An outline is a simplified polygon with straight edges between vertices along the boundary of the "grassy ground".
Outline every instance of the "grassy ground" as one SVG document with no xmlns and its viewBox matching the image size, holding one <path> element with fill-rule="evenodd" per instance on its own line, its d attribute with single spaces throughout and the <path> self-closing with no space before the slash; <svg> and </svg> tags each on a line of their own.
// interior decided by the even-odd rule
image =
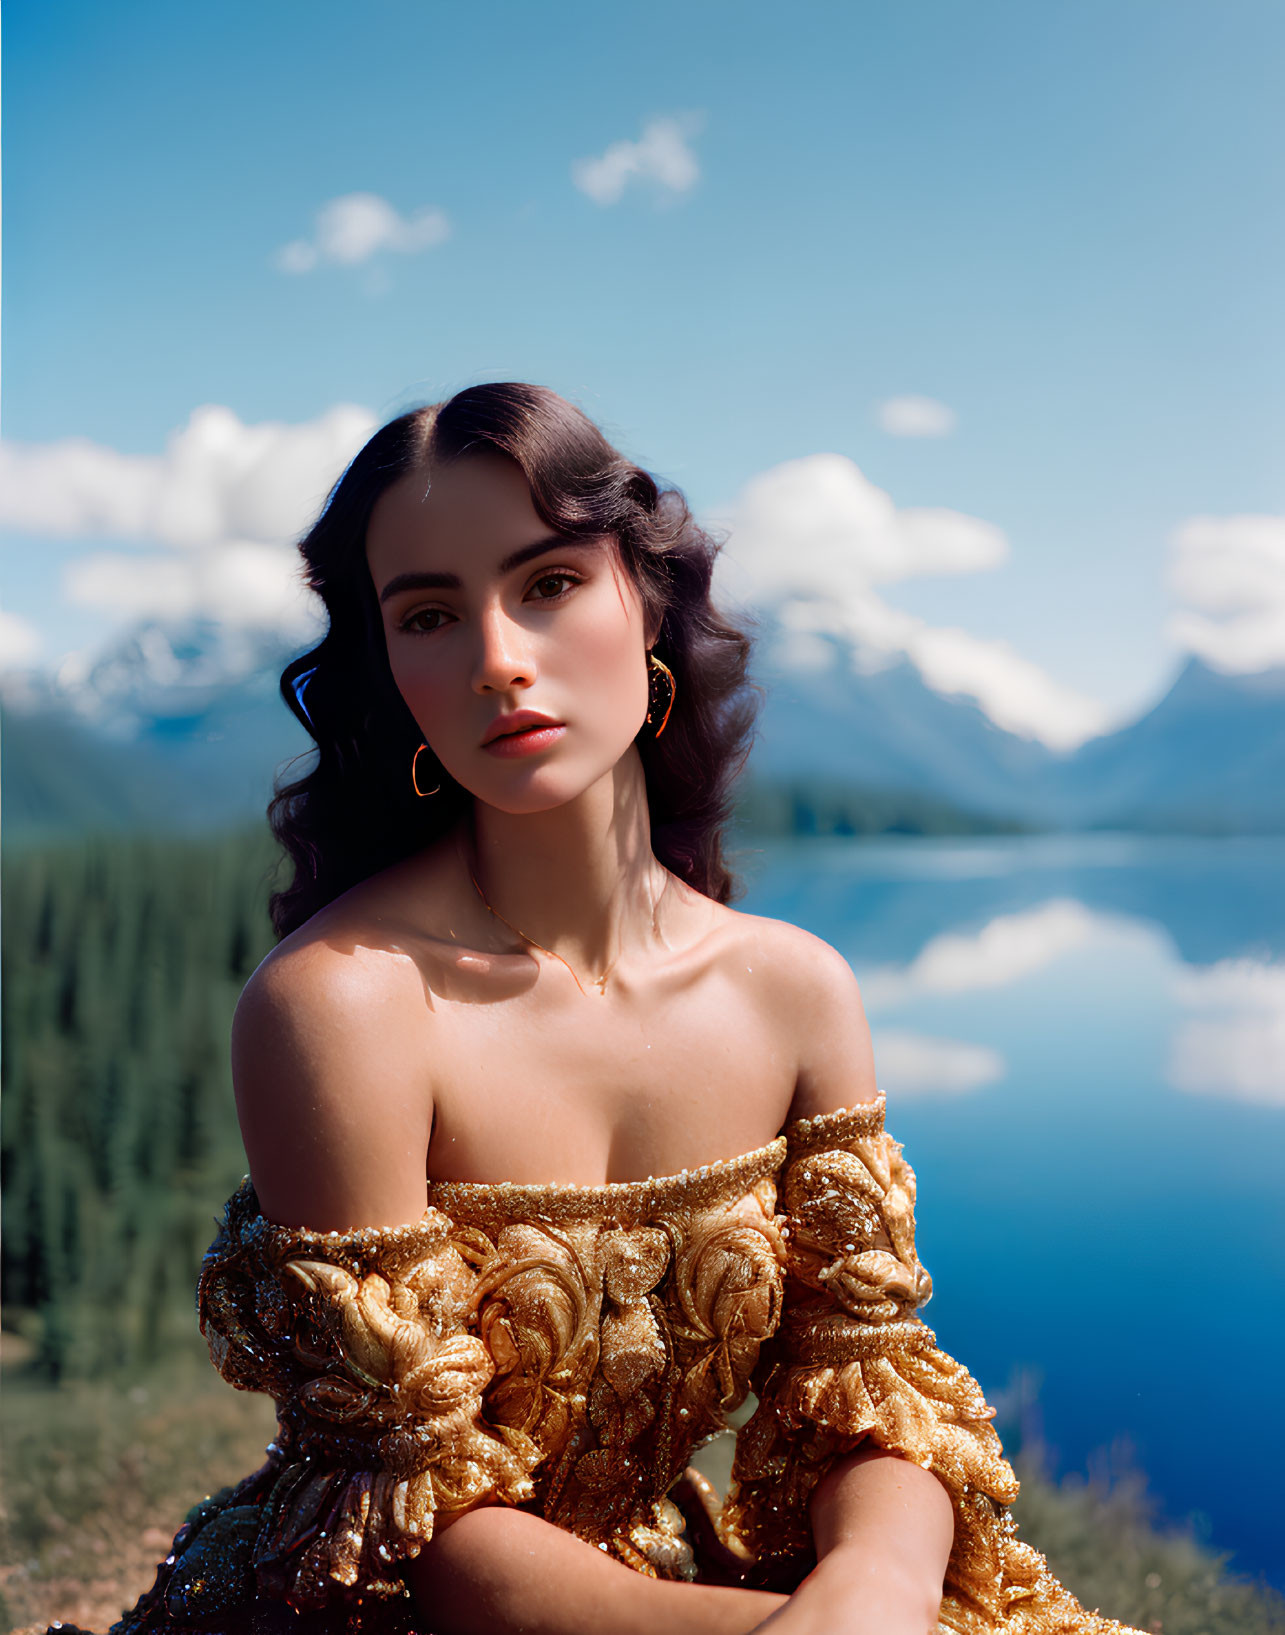
<svg viewBox="0 0 1285 1635">
<path fill-rule="evenodd" d="M 228 1388 L 200 1358 L 161 1377 L 132 1387 L 79 1382 L 56 1387 L 25 1381 L 19 1371 L 5 1370 L 0 1398 L 0 1443 L 3 1447 L 4 1486 L 0 1525 L 0 1629 L 41 1632 L 55 1619 L 105 1631 L 152 1581 L 157 1564 L 191 1504 L 257 1468 L 274 1427 L 271 1402 Z"/>
<path fill-rule="evenodd" d="M 39 1635 L 55 1619 L 103 1631 L 152 1581 L 154 1570 L 191 1503 L 257 1467 L 273 1428 L 270 1403 L 229 1389 L 195 1354 L 160 1377 L 130 1386 L 89 1383 L 52 1387 L 24 1378 L 20 1365 L 6 1368 L 0 1393 L 0 1439 L 4 1452 L 4 1496 L 0 1532 L 0 1630 Z M 1079 1483 L 1052 1484 L 1029 1458 L 1018 1463 L 1024 1489 L 1015 1511 L 1023 1536 L 1047 1554 L 1053 1568 L 1086 1605 L 1160 1635 L 1285 1635 L 1285 1601 L 1269 1590 L 1239 1581 L 1227 1572 L 1225 1562 L 1189 1535 L 1156 1530 L 1141 1478 L 1128 1476 L 1108 1487 Z M 700 1462 L 719 1485 L 726 1481 L 727 1442 L 706 1449 Z"/>
</svg>

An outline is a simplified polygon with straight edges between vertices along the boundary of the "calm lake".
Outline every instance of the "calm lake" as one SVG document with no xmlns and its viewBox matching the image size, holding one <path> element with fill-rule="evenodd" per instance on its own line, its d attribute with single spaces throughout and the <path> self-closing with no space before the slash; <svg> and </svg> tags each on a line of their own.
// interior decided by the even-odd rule
<svg viewBox="0 0 1285 1635">
<path fill-rule="evenodd" d="M 862 984 L 891 1131 L 918 1175 L 919 1252 L 936 1285 L 925 1316 L 943 1348 L 968 1365 L 999 1410 L 1002 1435 L 1041 1436 L 1057 1473 L 1137 1464 L 1170 1521 L 1194 1517 L 1199 1533 L 1246 1571 L 1285 1587 L 1280 1485 L 1285 1456 L 1282 1368 L 1285 1339 L 1285 837 L 1217 839 L 1104 834 L 982 839 L 770 842 L 738 855 L 748 889 L 739 907 L 792 921 L 828 940 L 847 957 Z"/>
</svg>

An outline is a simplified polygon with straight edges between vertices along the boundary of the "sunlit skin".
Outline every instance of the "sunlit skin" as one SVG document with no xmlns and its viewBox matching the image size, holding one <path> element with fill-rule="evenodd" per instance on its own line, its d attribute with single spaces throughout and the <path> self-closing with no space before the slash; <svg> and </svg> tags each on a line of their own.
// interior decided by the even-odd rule
<svg viewBox="0 0 1285 1635">
<path fill-rule="evenodd" d="M 766 1144 L 788 1119 L 872 1099 L 877 1092 L 868 1029 L 852 972 L 834 949 L 795 927 L 732 910 L 684 886 L 653 855 L 643 768 L 635 743 L 647 709 L 646 655 L 656 636 L 613 541 L 551 541 L 519 467 L 491 452 L 411 472 L 380 496 L 367 531 L 367 559 L 395 683 L 436 757 L 475 800 L 459 831 L 345 893 L 281 943 L 246 986 L 233 1031 L 233 1067 L 239 1117 L 259 1201 L 269 1218 L 322 1230 L 399 1224 L 424 1213 L 427 1178 L 589 1183 L 671 1174 Z M 730 1635 L 763 1627 L 778 1635 L 923 1635 L 933 1628 L 954 1526 L 950 1500 L 936 1477 L 894 1456 L 862 1447 L 818 1487 L 812 1514 L 821 1565 L 792 1597 L 646 1579 L 527 1511 L 487 1505 L 448 1521 L 406 1574 L 437 1635 L 578 1635 L 608 1629 L 619 1635 Z M 557 725 L 534 740 L 487 746 L 488 733 L 518 710 L 533 710 Z M 469 875 L 474 871 L 488 901 L 522 936 L 489 912 Z"/>
</svg>

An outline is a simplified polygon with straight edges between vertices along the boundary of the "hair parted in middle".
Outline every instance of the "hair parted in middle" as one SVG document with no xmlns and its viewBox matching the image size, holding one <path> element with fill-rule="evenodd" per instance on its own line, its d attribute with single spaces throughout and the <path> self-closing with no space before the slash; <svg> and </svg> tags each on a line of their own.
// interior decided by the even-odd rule
<svg viewBox="0 0 1285 1635">
<path fill-rule="evenodd" d="M 316 646 L 287 665 L 279 683 L 283 699 L 316 742 L 316 762 L 303 776 L 279 786 L 269 807 L 270 825 L 295 869 L 291 883 L 272 897 L 273 926 L 282 937 L 349 887 L 435 841 L 452 829 L 473 800 L 428 750 L 421 759 L 420 783 L 441 785 L 432 801 L 416 799 L 407 771 L 423 735 L 394 684 L 365 551 L 366 530 L 377 499 L 406 473 L 482 452 L 511 458 L 526 476 L 535 510 L 549 529 L 573 539 L 612 537 L 641 598 L 645 621 L 660 630 L 653 650 L 675 676 L 675 702 L 661 740 L 645 728 L 636 741 L 645 773 L 653 851 L 664 864 L 696 890 L 725 903 L 736 889 L 722 852 L 734 784 L 748 754 L 760 693 L 748 676 L 750 637 L 712 604 L 711 578 L 720 542 L 696 523 L 683 496 L 622 456 L 583 412 L 548 388 L 522 383 L 494 383 L 469 387 L 447 400 L 402 414 L 377 431 L 349 465 L 300 547 L 307 581 L 326 606 L 328 629 Z"/>
</svg>

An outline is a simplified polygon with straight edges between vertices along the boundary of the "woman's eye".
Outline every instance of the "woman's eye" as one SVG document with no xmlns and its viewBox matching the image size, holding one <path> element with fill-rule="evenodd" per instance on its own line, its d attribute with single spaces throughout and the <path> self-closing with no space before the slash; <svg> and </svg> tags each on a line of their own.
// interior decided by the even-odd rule
<svg viewBox="0 0 1285 1635">
<path fill-rule="evenodd" d="M 417 633 L 427 633 L 440 628 L 440 622 L 430 623 L 426 621 L 442 621 L 446 616 L 442 609 L 426 608 L 411 613 L 402 623 L 400 627 L 403 631 L 409 631 Z"/>
<path fill-rule="evenodd" d="M 532 590 L 539 593 L 536 599 L 555 599 L 566 592 L 563 587 L 572 586 L 580 582 L 576 576 L 568 573 L 560 572 L 543 575 L 533 583 Z M 550 586 L 554 587 L 551 591 Z"/>
</svg>

